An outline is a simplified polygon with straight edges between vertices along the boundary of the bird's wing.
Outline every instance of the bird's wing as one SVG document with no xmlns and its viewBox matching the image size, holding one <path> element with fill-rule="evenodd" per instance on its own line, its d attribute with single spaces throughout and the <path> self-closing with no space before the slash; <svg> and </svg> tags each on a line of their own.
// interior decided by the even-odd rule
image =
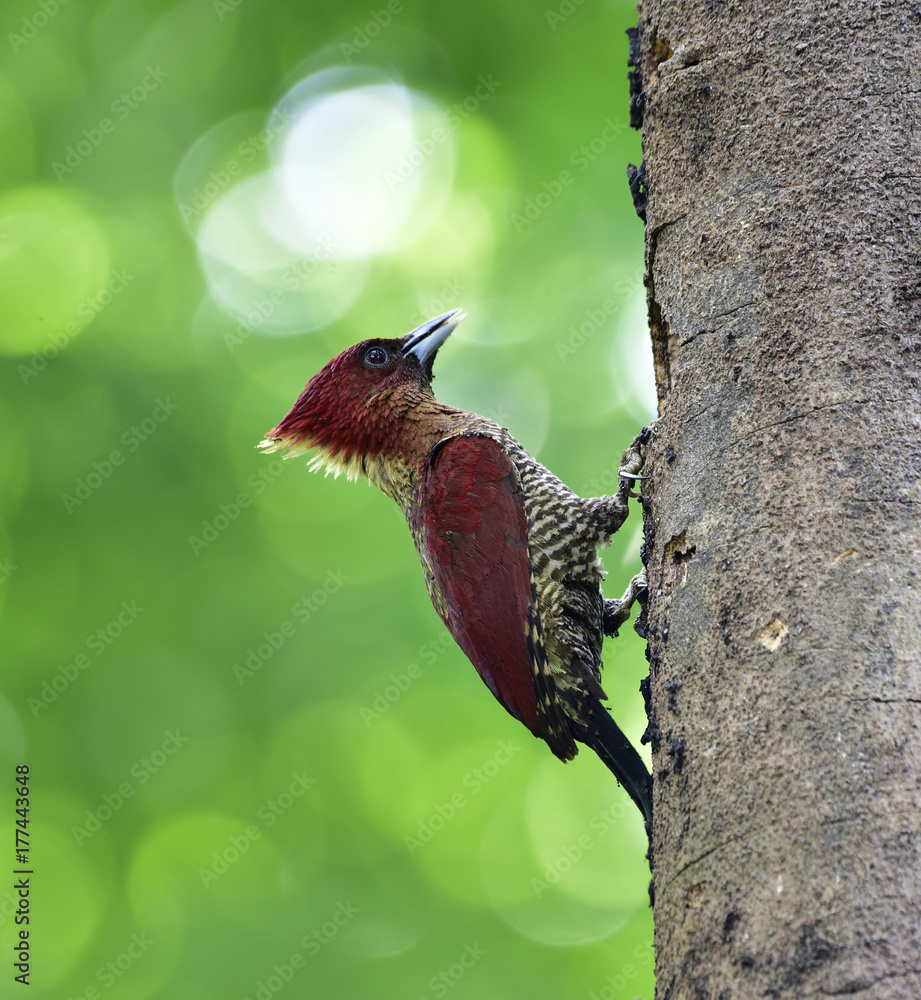
<svg viewBox="0 0 921 1000">
<path fill-rule="evenodd" d="M 430 458 L 417 493 L 417 537 L 421 535 L 443 603 L 445 624 L 499 702 L 536 735 L 546 740 L 555 754 L 567 760 L 577 753 L 549 671 L 528 548 L 528 530 L 521 482 L 515 465 L 497 442 L 483 435 L 456 436 L 441 443 Z"/>
</svg>

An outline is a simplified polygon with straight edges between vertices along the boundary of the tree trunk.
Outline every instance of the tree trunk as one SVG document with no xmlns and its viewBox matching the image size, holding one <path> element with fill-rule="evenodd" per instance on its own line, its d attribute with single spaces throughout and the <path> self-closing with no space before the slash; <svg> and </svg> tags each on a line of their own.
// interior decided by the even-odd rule
<svg viewBox="0 0 921 1000">
<path fill-rule="evenodd" d="M 737 0 L 640 0 L 637 57 L 645 163 L 647 283 L 661 415 L 650 447 L 644 483 L 650 587 L 651 726 L 655 788 L 654 861 L 657 998 L 735 1000 L 853 994 L 861 1000 L 921 998 L 921 331 L 921 7 L 863 0 L 742 3 Z"/>
</svg>

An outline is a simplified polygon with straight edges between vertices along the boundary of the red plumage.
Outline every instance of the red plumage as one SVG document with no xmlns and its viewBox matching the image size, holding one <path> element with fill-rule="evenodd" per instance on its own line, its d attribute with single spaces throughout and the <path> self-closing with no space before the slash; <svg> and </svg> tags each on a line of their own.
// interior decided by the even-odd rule
<svg viewBox="0 0 921 1000">
<path fill-rule="evenodd" d="M 417 485 L 415 514 L 444 604 L 443 618 L 447 627 L 497 699 L 538 737 L 537 705 L 528 646 L 529 608 L 533 610 L 525 509 L 520 481 L 512 462 L 499 445 L 485 436 L 453 437 L 437 447 Z"/>
<path fill-rule="evenodd" d="M 391 398 L 398 401 L 405 390 L 405 372 L 393 362 L 383 370 L 370 368 L 362 363 L 362 357 L 372 343 L 389 350 L 390 359 L 397 359 L 401 340 L 363 342 L 340 353 L 309 381 L 286 417 L 270 433 L 271 439 L 321 449 L 325 457 L 345 465 L 358 457 L 372 455 L 392 456 L 400 449 L 403 432 L 399 418 L 399 406 L 383 406 L 380 400 Z"/>
<path fill-rule="evenodd" d="M 626 517 L 630 482 L 624 478 L 615 496 L 586 499 L 578 497 L 523 449 L 505 428 L 485 418 L 441 404 L 430 390 L 435 353 L 461 317 L 456 311 L 434 319 L 401 339 L 363 341 L 334 358 L 309 382 L 288 414 L 261 445 L 266 452 L 282 448 L 294 454 L 317 448 L 313 463 L 353 476 L 364 475 L 400 505 L 410 527 L 435 609 L 499 702 L 564 761 L 576 755 L 576 739 L 592 747 L 623 784 L 645 816 L 651 820 L 650 779 L 643 762 L 603 706 L 600 681 L 602 633 L 615 634 L 646 581 L 638 576 L 621 601 L 605 601 L 601 588 L 603 570 L 596 553 Z M 628 452 L 631 472 L 640 470 L 639 445 Z"/>
</svg>

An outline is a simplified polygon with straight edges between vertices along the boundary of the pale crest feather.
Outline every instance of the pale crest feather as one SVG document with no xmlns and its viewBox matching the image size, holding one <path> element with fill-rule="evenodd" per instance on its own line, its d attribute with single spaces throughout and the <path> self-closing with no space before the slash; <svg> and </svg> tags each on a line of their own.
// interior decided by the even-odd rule
<svg viewBox="0 0 921 1000">
<path fill-rule="evenodd" d="M 324 476 L 333 475 L 335 479 L 344 474 L 349 481 L 358 481 L 362 475 L 367 476 L 366 465 L 361 456 L 354 456 L 348 459 L 331 455 L 321 448 L 308 460 L 307 467 L 310 472 L 324 471 Z M 306 442 L 295 442 L 290 439 L 267 439 L 260 442 L 256 447 L 264 453 L 283 452 L 282 459 L 286 460 L 306 454 L 315 448 Z"/>
</svg>

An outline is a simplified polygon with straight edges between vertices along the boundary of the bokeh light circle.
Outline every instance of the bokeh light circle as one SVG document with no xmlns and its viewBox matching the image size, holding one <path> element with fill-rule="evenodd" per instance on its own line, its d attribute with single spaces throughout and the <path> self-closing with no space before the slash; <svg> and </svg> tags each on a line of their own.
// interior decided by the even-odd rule
<svg viewBox="0 0 921 1000">
<path fill-rule="evenodd" d="M 312 74 L 290 89 L 260 127 L 251 113 L 226 120 L 205 133 L 186 154 L 174 178 L 174 192 L 181 217 L 197 241 L 201 266 L 213 298 L 241 325 L 240 334 L 291 334 L 320 330 L 348 312 L 366 286 L 372 258 L 419 240 L 431 227 L 451 198 L 455 164 L 454 139 L 445 114 L 427 97 L 377 73 L 340 67 Z"/>
<path fill-rule="evenodd" d="M 564 770 L 556 760 L 544 761 L 524 794 L 510 797 L 496 812 L 482 842 L 481 865 L 490 899 L 500 918 L 525 936 L 547 946 L 572 947 L 597 942 L 618 931 L 638 908 L 645 906 L 649 872 L 643 860 L 642 826 L 630 802 L 611 786 L 597 782 L 597 768 L 574 764 Z M 507 848 L 511 842 L 520 846 L 512 855 Z"/>
</svg>

